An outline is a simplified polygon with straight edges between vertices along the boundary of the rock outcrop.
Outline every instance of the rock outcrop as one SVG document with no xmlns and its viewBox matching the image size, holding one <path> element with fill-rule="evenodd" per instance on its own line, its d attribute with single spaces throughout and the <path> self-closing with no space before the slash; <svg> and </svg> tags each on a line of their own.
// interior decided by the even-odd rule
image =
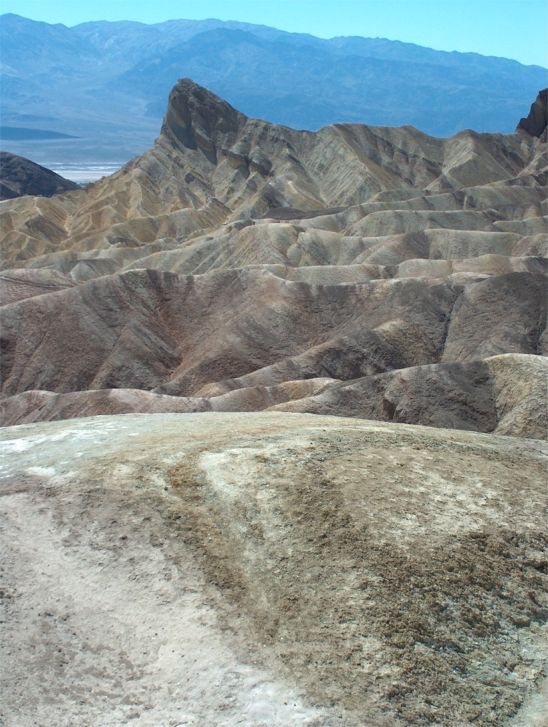
<svg viewBox="0 0 548 727">
<path fill-rule="evenodd" d="M 160 136 L 152 150 L 89 188 L 51 199 L 27 197 L 4 203 L 0 212 L 3 231 L 3 275 L 10 287 L 2 308 L 2 407 L 5 424 L 82 413 L 96 414 L 111 411 L 163 411 L 248 410 L 278 407 L 487 431 L 536 437 L 545 435 L 541 403 L 522 408 L 514 396 L 505 408 L 498 405 L 497 374 L 489 362 L 505 354 L 515 356 L 503 371 L 518 384 L 523 360 L 545 354 L 547 226 L 544 187 L 548 172 L 547 144 L 525 133 L 504 136 L 464 131 L 449 139 L 430 138 L 415 129 L 336 125 L 312 134 L 246 117 L 209 91 L 184 78 L 173 89 Z M 542 387 L 533 387 L 526 401 L 542 398 Z M 527 370 L 543 377 L 543 368 L 532 363 Z M 121 394 L 139 389 L 149 395 Z"/>
<path fill-rule="evenodd" d="M 532 136 L 543 138 L 544 142 L 548 140 L 548 89 L 542 89 L 539 93 L 536 99 L 531 106 L 530 112 L 527 117 L 522 118 L 518 124 L 516 131 L 523 131 Z"/>
<path fill-rule="evenodd" d="M 48 169 L 20 156 L 2 150 L 0 154 L 0 200 L 5 200 L 27 195 L 51 197 L 62 192 L 78 189 L 78 185 Z"/>
</svg>

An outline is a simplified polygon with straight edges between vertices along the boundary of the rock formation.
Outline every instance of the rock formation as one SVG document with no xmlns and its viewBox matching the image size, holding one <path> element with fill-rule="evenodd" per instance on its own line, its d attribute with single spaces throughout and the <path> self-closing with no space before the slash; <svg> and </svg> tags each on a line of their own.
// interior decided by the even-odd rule
<svg viewBox="0 0 548 727">
<path fill-rule="evenodd" d="M 52 171 L 29 160 L 11 153 L 3 151 L 0 154 L 0 200 L 11 199 L 25 195 L 44 196 L 49 197 L 62 192 L 78 189 L 78 184 L 66 179 Z"/>
<path fill-rule="evenodd" d="M 542 89 L 539 93 L 536 99 L 531 106 L 530 112 L 527 117 L 522 118 L 518 124 L 516 131 L 523 131 L 533 136 L 541 138 L 546 142 L 548 140 L 547 136 L 548 118 L 548 89 Z"/>
<path fill-rule="evenodd" d="M 0 212 L 3 238 L 2 379 L 4 424 L 117 411 L 247 411 L 274 407 L 542 437 L 546 427 L 539 387 L 532 382 L 525 397 L 532 405 L 525 408 L 517 395 L 500 403 L 499 377 L 519 383 L 524 370 L 542 376 L 546 295 L 546 204 L 547 146 L 542 140 L 523 133 L 505 136 L 464 131 L 449 139 L 430 138 L 414 129 L 336 125 L 312 134 L 248 118 L 214 95 L 185 78 L 172 91 L 161 133 L 153 149 L 115 174 L 85 189 L 51 199 L 27 197 L 4 203 Z"/>
</svg>

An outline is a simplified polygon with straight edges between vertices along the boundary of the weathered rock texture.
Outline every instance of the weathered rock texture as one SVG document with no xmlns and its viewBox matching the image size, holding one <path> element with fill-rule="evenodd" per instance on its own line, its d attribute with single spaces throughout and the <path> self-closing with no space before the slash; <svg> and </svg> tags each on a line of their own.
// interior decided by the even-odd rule
<svg viewBox="0 0 548 727">
<path fill-rule="evenodd" d="M 545 447 L 538 441 L 340 418 L 293 414 L 206 414 L 113 416 L 8 428 L 0 433 L 0 488 L 4 517 L 0 546 L 3 622 L 0 632 L 0 717 L 7 727 L 131 724 L 142 727 L 173 724 L 333 727 L 455 725 L 542 727 L 548 704 L 542 697 L 542 672 L 548 652 L 545 623 L 547 607 Z"/>
<path fill-rule="evenodd" d="M 27 159 L 5 151 L 0 151 L 0 200 L 10 199 L 25 195 L 36 195 L 50 197 L 59 193 L 77 189 L 78 185 L 54 172 Z"/>
<path fill-rule="evenodd" d="M 539 437 L 545 436 L 545 369 L 539 356 L 546 352 L 546 214 L 547 144 L 540 138 L 523 133 L 505 136 L 464 131 L 449 139 L 430 138 L 415 129 L 336 125 L 312 134 L 245 117 L 221 99 L 186 79 L 172 90 L 161 134 L 152 150 L 94 186 L 51 199 L 27 197 L 2 204 L 3 295 L 1 314 L 3 420 L 6 424 L 79 415 L 129 411 L 246 411 L 276 407 Z M 534 375 L 523 390 L 523 372 Z"/>
</svg>

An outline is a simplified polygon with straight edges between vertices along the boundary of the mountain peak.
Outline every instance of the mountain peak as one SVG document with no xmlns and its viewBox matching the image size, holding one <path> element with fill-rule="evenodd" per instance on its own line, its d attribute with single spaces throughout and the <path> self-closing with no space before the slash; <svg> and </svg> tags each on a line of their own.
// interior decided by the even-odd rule
<svg viewBox="0 0 548 727">
<path fill-rule="evenodd" d="M 167 111 L 162 125 L 161 136 L 172 144 L 192 149 L 200 149 L 209 157 L 215 157 L 215 148 L 230 146 L 236 137 L 239 130 L 246 120 L 245 115 L 239 112 L 228 103 L 207 89 L 197 84 L 189 78 L 183 78 L 176 83 L 169 96 Z"/>
</svg>

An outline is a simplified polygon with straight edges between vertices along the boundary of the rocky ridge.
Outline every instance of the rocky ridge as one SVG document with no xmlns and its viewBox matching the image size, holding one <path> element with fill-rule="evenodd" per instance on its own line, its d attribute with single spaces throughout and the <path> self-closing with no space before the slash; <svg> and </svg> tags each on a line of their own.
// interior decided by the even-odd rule
<svg viewBox="0 0 548 727">
<path fill-rule="evenodd" d="M 78 185 L 48 169 L 29 160 L 6 151 L 0 151 L 0 200 L 10 199 L 26 195 L 42 196 L 49 197 L 62 192 L 78 189 Z"/>
<path fill-rule="evenodd" d="M 172 91 L 160 136 L 151 151 L 89 188 L 49 199 L 25 198 L 4 203 L 0 211 L 3 231 L 3 278 L 10 292 L 2 308 L 3 420 L 8 424 L 87 412 L 162 410 L 171 405 L 175 411 L 281 409 L 335 413 L 391 420 L 540 437 L 547 429 L 539 398 L 544 374 L 546 282 L 546 185 L 548 162 L 546 142 L 529 134 L 499 135 L 464 131 L 448 139 L 431 138 L 410 127 L 394 128 L 337 125 L 315 132 L 300 132 L 247 117 L 216 96 L 185 78 Z M 524 370 L 536 373 L 525 398 L 532 406 L 523 406 L 521 377 Z M 44 289 L 45 276 L 55 276 L 55 288 Z"/>
</svg>

